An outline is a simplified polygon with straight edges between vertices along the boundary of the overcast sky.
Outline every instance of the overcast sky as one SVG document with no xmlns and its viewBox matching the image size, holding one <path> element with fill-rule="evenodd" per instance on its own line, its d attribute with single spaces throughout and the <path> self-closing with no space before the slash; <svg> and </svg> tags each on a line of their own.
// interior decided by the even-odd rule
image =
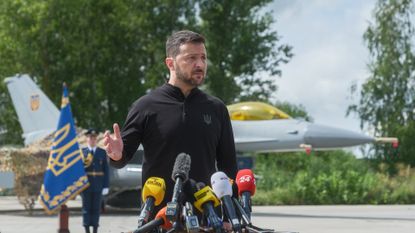
<svg viewBox="0 0 415 233">
<path fill-rule="evenodd" d="M 360 121 L 354 116 L 345 117 L 347 107 L 352 103 L 350 87 L 354 81 L 360 84 L 370 75 L 367 66 L 369 59 L 368 50 L 363 41 L 363 34 L 369 25 L 369 21 L 373 21 L 372 12 L 375 5 L 375 0 L 277 0 L 271 5 L 276 19 L 275 28 L 281 37 L 281 42 L 293 46 L 294 57 L 289 63 L 281 66 L 283 76 L 277 80 L 278 90 L 274 98 L 283 101 L 303 105 L 316 123 L 326 124 L 356 131 L 360 131 Z M 358 102 L 358 98 L 354 98 L 354 102 Z"/>
</svg>

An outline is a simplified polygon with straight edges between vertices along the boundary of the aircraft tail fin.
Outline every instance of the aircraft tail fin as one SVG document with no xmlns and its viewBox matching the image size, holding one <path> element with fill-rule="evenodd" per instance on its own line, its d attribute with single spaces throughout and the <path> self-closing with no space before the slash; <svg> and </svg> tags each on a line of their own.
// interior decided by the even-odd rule
<svg viewBox="0 0 415 233">
<path fill-rule="evenodd" d="M 13 77 L 9 77 L 4 80 L 8 89 L 21 126 L 23 130 L 24 143 L 27 145 L 41 139 L 54 132 L 57 126 L 59 117 L 59 110 L 52 102 L 34 82 L 28 75 L 17 75 Z"/>
</svg>

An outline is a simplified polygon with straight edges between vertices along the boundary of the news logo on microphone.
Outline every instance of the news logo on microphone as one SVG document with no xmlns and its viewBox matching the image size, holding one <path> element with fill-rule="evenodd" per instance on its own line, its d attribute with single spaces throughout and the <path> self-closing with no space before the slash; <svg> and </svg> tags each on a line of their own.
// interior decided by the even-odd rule
<svg viewBox="0 0 415 233">
<path fill-rule="evenodd" d="M 154 210 L 154 207 L 160 205 L 164 198 L 166 187 L 164 179 L 157 177 L 151 177 L 146 180 L 146 181 L 142 189 L 142 200 L 144 204 L 143 208 L 141 210 L 140 214 L 138 218 L 138 227 L 142 226 L 148 222 L 150 217 Z"/>
<path fill-rule="evenodd" d="M 165 181 L 163 178 L 155 177 L 152 177 L 148 178 L 143 187 L 142 192 L 142 201 L 145 202 L 145 200 L 149 197 L 153 197 L 155 200 L 154 204 L 157 206 L 160 205 L 164 198 L 166 187 Z"/>
<path fill-rule="evenodd" d="M 249 169 L 241 169 L 243 170 L 239 170 L 236 177 L 236 183 L 238 187 L 238 195 L 241 196 L 243 192 L 249 192 L 252 197 L 255 193 L 256 189 L 256 181 L 253 172 Z"/>
</svg>

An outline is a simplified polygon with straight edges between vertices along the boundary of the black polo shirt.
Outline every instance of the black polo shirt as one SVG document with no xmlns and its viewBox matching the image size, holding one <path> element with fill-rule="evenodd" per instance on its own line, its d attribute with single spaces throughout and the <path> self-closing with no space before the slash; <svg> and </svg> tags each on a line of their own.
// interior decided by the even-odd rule
<svg viewBox="0 0 415 233">
<path fill-rule="evenodd" d="M 157 176 L 165 179 L 167 188 L 165 200 L 171 200 L 174 183 L 171 177 L 175 159 L 179 153 L 183 152 L 191 155 L 191 168 L 188 176 L 198 182 L 209 184 L 211 175 L 218 170 L 224 172 L 232 179 L 236 178 L 237 168 L 235 147 L 231 123 L 227 109 L 223 102 L 217 98 L 209 95 L 197 88 L 193 89 L 186 98 L 179 88 L 167 83 L 135 101 L 131 108 L 121 133 L 124 144 L 123 157 L 118 161 L 111 161 L 111 165 L 118 168 L 123 167 L 131 158 L 141 142 L 144 148 L 142 183 L 144 184 L 148 177 Z"/>
</svg>

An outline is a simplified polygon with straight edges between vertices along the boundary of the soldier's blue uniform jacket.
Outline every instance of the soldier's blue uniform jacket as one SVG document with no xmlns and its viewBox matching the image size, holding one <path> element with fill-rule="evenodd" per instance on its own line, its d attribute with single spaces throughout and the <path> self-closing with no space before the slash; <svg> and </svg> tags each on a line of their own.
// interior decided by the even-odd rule
<svg viewBox="0 0 415 233">
<path fill-rule="evenodd" d="M 90 185 L 87 189 L 82 192 L 83 226 L 91 226 L 98 227 L 99 218 L 103 188 L 108 188 L 109 184 L 109 177 L 107 157 L 105 150 L 98 147 L 96 147 L 94 152 L 93 150 L 88 148 L 83 148 L 82 151 L 84 158 L 84 163 L 85 169 Z"/>
</svg>

